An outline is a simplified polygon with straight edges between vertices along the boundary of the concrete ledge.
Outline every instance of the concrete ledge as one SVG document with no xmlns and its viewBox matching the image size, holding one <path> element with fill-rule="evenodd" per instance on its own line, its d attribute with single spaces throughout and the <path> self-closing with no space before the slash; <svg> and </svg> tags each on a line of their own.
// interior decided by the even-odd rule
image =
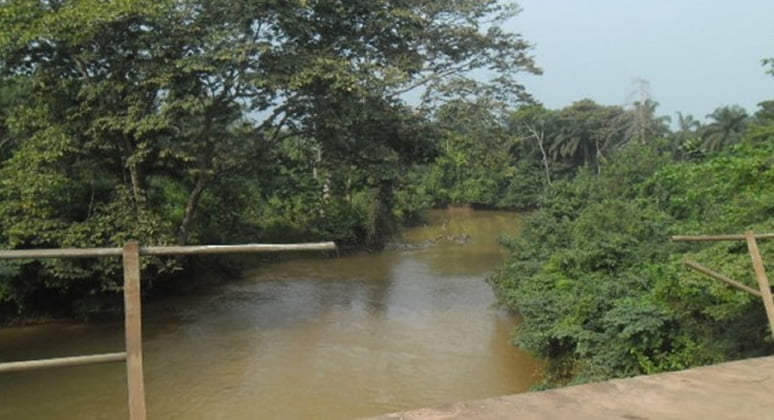
<svg viewBox="0 0 774 420">
<path fill-rule="evenodd" d="M 726 363 L 682 371 L 568 387 L 549 391 L 519 394 L 477 401 L 455 403 L 437 408 L 416 410 L 374 417 L 375 420 L 505 419 L 531 420 L 560 419 L 622 419 L 635 420 L 658 419 L 774 419 L 774 356 Z"/>
</svg>

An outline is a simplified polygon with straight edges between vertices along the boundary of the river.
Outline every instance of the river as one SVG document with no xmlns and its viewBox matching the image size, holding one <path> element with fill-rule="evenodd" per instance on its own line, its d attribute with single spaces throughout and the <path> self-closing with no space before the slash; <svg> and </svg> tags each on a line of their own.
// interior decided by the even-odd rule
<svg viewBox="0 0 774 420">
<path fill-rule="evenodd" d="M 144 353 L 148 416 L 152 419 L 236 419 L 351 418 L 525 391 L 537 381 L 538 364 L 508 341 L 516 319 L 493 307 L 493 293 L 484 280 L 506 257 L 496 242 L 499 234 L 518 234 L 521 222 L 519 214 L 452 209 L 429 212 L 429 225 L 406 230 L 396 241 L 402 244 L 388 251 L 327 258 L 308 256 L 258 265 L 236 280 L 201 294 L 146 304 L 144 318 Z M 106 419 L 127 418 L 124 364 L 109 364 L 0 375 L 0 419 Z M 0 361 L 122 351 L 123 329 L 121 323 L 59 323 L 0 330 Z"/>
</svg>

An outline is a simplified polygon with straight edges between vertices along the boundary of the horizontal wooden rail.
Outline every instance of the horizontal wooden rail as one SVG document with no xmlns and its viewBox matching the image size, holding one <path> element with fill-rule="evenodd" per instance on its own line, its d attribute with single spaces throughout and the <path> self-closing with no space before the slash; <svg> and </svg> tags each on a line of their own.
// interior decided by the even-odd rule
<svg viewBox="0 0 774 420">
<path fill-rule="evenodd" d="M 31 370 L 47 368 L 74 366 L 105 363 L 122 361 L 126 361 L 126 352 L 112 353 L 82 356 L 67 357 L 36 360 L 0 363 L 0 373 Z"/>
<path fill-rule="evenodd" d="M 256 244 L 234 245 L 214 245 L 190 246 L 140 247 L 140 255 L 176 255 L 209 254 L 242 253 L 271 252 L 304 251 L 329 251 L 336 250 L 336 246 L 334 242 L 323 242 L 319 243 L 285 244 Z"/>
<path fill-rule="evenodd" d="M 140 248 L 140 255 L 181 255 L 204 254 L 249 253 L 281 252 L 294 251 L 319 251 L 336 250 L 335 242 L 321 242 L 319 243 L 284 244 L 259 244 L 225 245 L 183 246 L 153 246 Z M 0 250 L 0 259 L 27 259 L 50 258 L 78 258 L 89 257 L 122 256 L 123 248 L 84 248 L 82 249 L 40 249 L 18 250 Z"/>
<path fill-rule="evenodd" d="M 671 236 L 671 241 L 745 241 L 747 237 L 743 234 L 732 234 L 730 235 L 691 235 Z M 767 234 L 756 234 L 755 237 L 757 239 L 774 239 L 774 233 Z"/>
<path fill-rule="evenodd" d="M 140 271 L 140 255 L 181 255 L 204 254 L 250 253 L 301 251 L 328 251 L 337 249 L 334 242 L 284 244 L 201 245 L 197 246 L 155 246 L 143 247 L 137 242 L 129 242 L 122 248 L 48 249 L 0 250 L 0 260 L 21 259 L 105 257 L 109 256 L 122 257 L 124 272 L 124 285 L 123 289 L 125 325 L 125 352 L 27 361 L 0 363 L 0 373 L 37 369 L 92 364 L 126 360 L 129 415 L 131 420 L 146 420 L 146 412 L 142 353 Z"/>
<path fill-rule="evenodd" d="M 759 291 L 751 287 L 747 286 L 724 275 L 720 273 L 716 272 L 697 263 L 689 260 L 686 260 L 682 262 L 687 266 L 710 277 L 714 278 L 734 287 L 742 291 L 744 291 L 758 297 L 762 296 Z"/>
<path fill-rule="evenodd" d="M 84 248 L 82 249 L 39 249 L 17 250 L 6 250 L 0 251 L 0 259 L 16 259 L 47 258 L 70 258 L 93 257 L 116 256 L 122 256 L 122 248 Z"/>
</svg>

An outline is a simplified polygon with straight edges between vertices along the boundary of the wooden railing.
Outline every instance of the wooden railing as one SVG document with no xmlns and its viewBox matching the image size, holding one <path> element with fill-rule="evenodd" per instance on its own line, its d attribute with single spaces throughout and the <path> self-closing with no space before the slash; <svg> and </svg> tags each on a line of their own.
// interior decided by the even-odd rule
<svg viewBox="0 0 774 420">
<path fill-rule="evenodd" d="M 140 255 L 176 255 L 209 254 L 254 253 L 298 251 L 320 251 L 335 250 L 336 246 L 333 242 L 286 244 L 209 245 L 203 246 L 159 246 L 143 247 L 137 242 L 129 242 L 122 248 L 57 249 L 8 250 L 0 252 L 0 259 L 82 258 L 87 257 L 121 256 L 123 260 L 124 284 L 125 352 L 68 357 L 0 363 L 0 373 L 59 367 L 104 363 L 120 361 L 126 361 L 129 415 L 130 420 L 146 420 L 146 414 L 143 370 L 141 309 Z"/>
<path fill-rule="evenodd" d="M 689 267 L 708 276 L 724 282 L 740 290 L 761 298 L 768 318 L 771 333 L 774 337 L 774 299 L 772 296 L 771 286 L 764 266 L 762 256 L 759 249 L 757 240 L 762 239 L 774 239 L 774 233 L 758 234 L 748 230 L 745 234 L 719 235 L 677 236 L 670 237 L 674 241 L 745 241 L 750 255 L 755 275 L 758 285 L 758 291 L 742 283 L 692 261 L 686 260 L 684 264 Z"/>
</svg>

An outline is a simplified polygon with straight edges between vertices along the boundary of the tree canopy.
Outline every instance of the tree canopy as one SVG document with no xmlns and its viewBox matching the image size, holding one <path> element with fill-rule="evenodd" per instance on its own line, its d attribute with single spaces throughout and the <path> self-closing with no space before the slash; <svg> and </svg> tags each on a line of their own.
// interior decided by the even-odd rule
<svg viewBox="0 0 774 420">
<path fill-rule="evenodd" d="M 272 212 L 285 212 L 284 221 L 313 237 L 320 235 L 377 245 L 389 232 L 394 204 L 393 194 L 407 167 L 435 157 L 435 131 L 427 117 L 440 98 L 465 95 L 456 85 L 498 92 L 512 103 L 528 97 L 515 77 L 520 71 L 539 72 L 530 55 L 530 45 L 519 35 L 504 31 L 499 25 L 519 11 L 515 6 L 495 1 L 350 1 L 200 0 L 54 1 L 10 0 L 0 4 L 0 75 L 4 105 L 2 129 L 0 228 L 5 248 L 117 245 L 130 237 L 148 244 L 236 241 L 249 234 L 265 238 Z M 84 290 L 102 291 L 105 275 L 116 270 L 98 264 L 45 262 L 25 266 L 45 278 L 83 279 Z M 427 99 L 420 108 L 405 103 L 407 92 L 421 92 Z M 485 70 L 494 76 L 488 82 L 472 78 L 473 70 Z M 150 265 L 159 270 L 176 268 L 158 261 Z M 330 226 L 312 232 L 308 226 Z M 25 100 L 14 100 L 21 89 Z M 229 202 L 242 207 L 227 208 Z"/>
</svg>

